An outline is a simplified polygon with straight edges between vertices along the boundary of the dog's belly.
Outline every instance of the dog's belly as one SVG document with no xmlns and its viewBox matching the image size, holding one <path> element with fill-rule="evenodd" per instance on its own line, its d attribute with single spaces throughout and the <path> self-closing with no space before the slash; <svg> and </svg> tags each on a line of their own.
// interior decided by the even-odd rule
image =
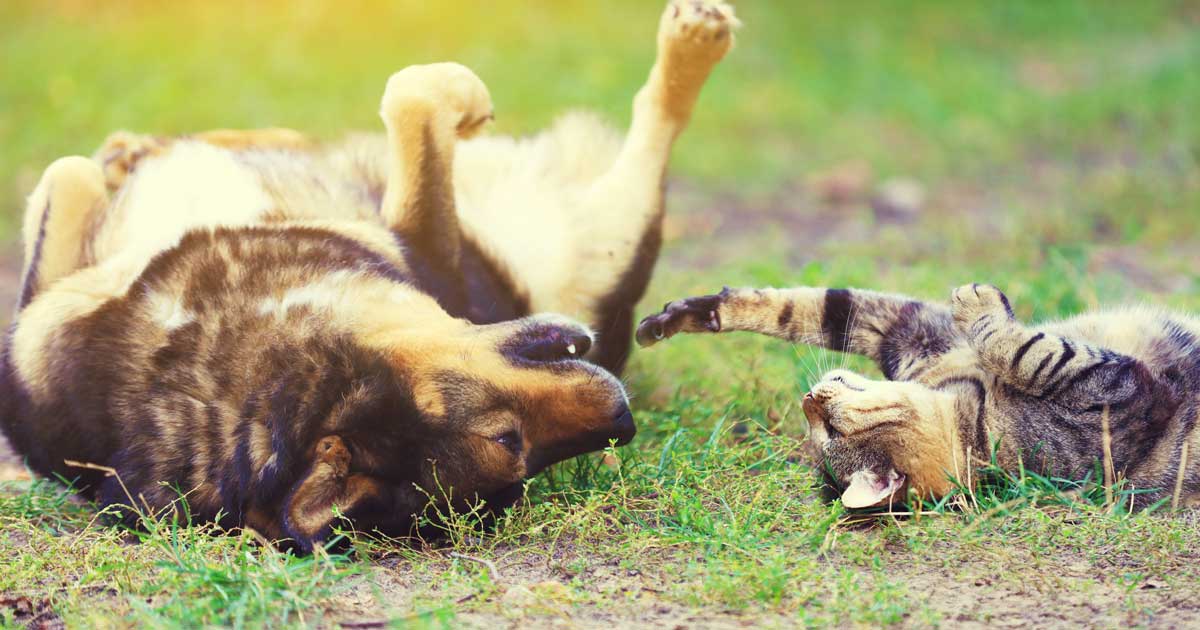
<svg viewBox="0 0 1200 630">
<path fill-rule="evenodd" d="M 605 276 L 607 258 L 591 251 L 596 208 L 577 199 L 611 163 L 620 145 L 620 136 L 593 116 L 575 115 L 564 118 L 548 132 L 526 141 L 497 136 L 462 142 L 454 168 L 460 221 L 467 240 L 461 271 L 468 301 L 465 311 L 453 313 L 479 323 L 491 323 L 543 311 L 560 312 L 596 323 L 590 287 L 575 286 L 570 280 L 582 264 Z M 117 268 L 130 283 L 154 256 L 175 246 L 186 233 L 195 229 L 303 222 L 342 232 L 381 251 L 395 250 L 396 240 L 379 218 L 378 208 L 386 175 L 387 150 L 380 136 L 357 136 L 318 151 L 263 150 L 235 151 L 196 141 L 176 140 L 161 153 L 143 158 L 92 231 L 87 263 Z M 421 270 L 447 262 L 413 260 L 406 256 L 420 287 L 440 299 L 445 288 L 434 282 L 421 282 Z M 628 213 L 630 209 L 618 204 L 603 208 L 604 214 Z M 589 152 L 572 150 L 580 145 L 590 147 Z"/>
<path fill-rule="evenodd" d="M 93 262 L 103 262 L 117 256 L 147 262 L 159 253 L 176 245 L 184 234 L 196 228 L 227 226 L 245 226 L 257 223 L 272 209 L 273 201 L 254 171 L 241 163 L 228 151 L 197 142 L 177 142 L 162 155 L 144 160 L 122 190 L 93 233 L 92 250 Z"/>
<path fill-rule="evenodd" d="M 455 181 L 459 214 L 466 232 L 481 243 L 520 283 L 534 312 L 558 312 L 590 321 L 594 319 L 594 300 L 587 294 L 593 287 L 573 285 L 580 267 L 596 269 L 600 276 L 617 276 L 621 269 L 611 269 L 608 256 L 594 256 L 593 245 L 607 242 L 608 235 L 597 229 L 599 211 L 611 217 L 627 217 L 624 239 L 636 241 L 642 234 L 635 232 L 642 223 L 635 218 L 642 208 L 615 200 L 600 207 L 587 202 L 591 187 L 612 165 L 621 146 L 621 135 L 594 115 L 576 112 L 560 118 L 551 128 L 533 138 L 517 139 L 499 136 L 482 137 L 461 143 L 456 154 Z"/>
</svg>

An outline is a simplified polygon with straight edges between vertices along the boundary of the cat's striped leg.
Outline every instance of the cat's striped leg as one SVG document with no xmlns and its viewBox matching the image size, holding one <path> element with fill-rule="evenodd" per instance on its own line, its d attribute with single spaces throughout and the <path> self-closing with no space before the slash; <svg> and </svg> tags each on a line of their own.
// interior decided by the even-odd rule
<svg viewBox="0 0 1200 630">
<path fill-rule="evenodd" d="M 1148 493 L 1138 495 L 1136 502 L 1144 506 L 1163 497 L 1178 480 L 1181 461 L 1186 465 L 1184 444 L 1191 436 L 1191 427 L 1179 419 L 1193 417 L 1196 411 L 1187 409 L 1189 394 L 1180 382 L 1158 377 L 1144 362 L 1109 349 L 1026 327 L 1014 319 L 1005 295 L 989 285 L 967 285 L 956 290 L 952 298 L 955 323 L 967 337 L 983 369 L 1030 398 L 1020 400 L 1020 430 L 1027 440 L 1043 439 L 1050 443 L 1074 445 L 1068 451 L 1059 453 L 1061 465 L 1067 466 L 1076 457 L 1075 469 L 1084 470 L 1095 460 L 1108 459 L 1114 472 L 1127 475 L 1133 486 Z M 1185 476 L 1182 488 L 1199 486 L 1195 475 Z M 1106 453 L 1101 445 L 1102 437 L 1109 437 L 1110 450 Z"/>
<path fill-rule="evenodd" d="M 638 327 L 637 338 L 640 345 L 647 346 L 681 332 L 716 332 L 749 331 L 801 343 L 867 356 L 877 361 L 888 378 L 904 378 L 926 362 L 950 349 L 957 339 L 948 311 L 944 306 L 925 303 L 901 296 L 854 289 L 833 289 L 801 287 L 786 289 L 725 289 L 720 294 L 688 298 L 667 304 L 661 313 L 645 318 Z"/>
<path fill-rule="evenodd" d="M 1065 402 L 1078 402 L 1086 407 L 1111 403 L 1130 396 L 1150 385 L 1153 378 L 1143 364 L 1132 358 L 1104 348 L 1026 327 L 1015 319 L 1006 296 L 992 285 L 974 284 L 957 288 L 952 295 L 952 310 L 955 323 L 975 351 L 983 368 L 1009 385 L 1029 395 L 1045 398 L 1053 396 Z"/>
</svg>

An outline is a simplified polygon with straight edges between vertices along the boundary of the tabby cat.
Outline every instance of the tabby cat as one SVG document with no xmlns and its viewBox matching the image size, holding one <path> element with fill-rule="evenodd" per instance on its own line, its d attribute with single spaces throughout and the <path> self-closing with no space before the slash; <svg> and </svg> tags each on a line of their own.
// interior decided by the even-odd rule
<svg viewBox="0 0 1200 630">
<path fill-rule="evenodd" d="M 953 490 L 952 478 L 966 480 L 970 469 L 994 453 L 1001 467 L 1081 479 L 1105 460 L 1137 490 L 1134 502 L 1144 507 L 1165 499 L 1195 504 L 1200 494 L 1200 434 L 1195 430 L 1200 403 L 1200 319 L 1149 307 L 1130 307 L 1081 315 L 1064 321 L 1031 327 L 1016 320 L 1006 296 L 993 286 L 974 284 L 955 289 L 949 307 L 898 296 L 854 289 L 726 289 L 719 294 L 676 300 L 640 323 L 636 340 L 645 347 L 680 332 L 750 331 L 873 358 L 887 380 L 873 380 L 841 369 L 828 373 L 804 396 L 803 408 L 812 428 L 810 437 L 847 507 L 869 507 L 902 499 L 910 489 L 922 497 L 939 498 Z M 1111 441 L 1111 455 L 1105 456 L 1105 437 Z"/>
</svg>

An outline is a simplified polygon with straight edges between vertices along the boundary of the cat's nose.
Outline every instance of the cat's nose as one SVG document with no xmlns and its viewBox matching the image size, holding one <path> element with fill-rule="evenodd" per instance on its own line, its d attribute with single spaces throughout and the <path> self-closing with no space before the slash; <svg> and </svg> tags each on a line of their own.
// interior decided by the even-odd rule
<svg viewBox="0 0 1200 630">
<path fill-rule="evenodd" d="M 820 384 L 817 388 L 805 394 L 805 396 L 813 399 L 815 403 L 823 406 L 833 397 L 833 393 L 828 385 Z"/>
<path fill-rule="evenodd" d="M 810 392 L 804 395 L 802 401 L 802 408 L 809 424 L 809 443 L 818 457 L 823 457 L 822 449 L 831 440 L 831 428 L 828 423 L 827 416 L 824 406 L 815 395 Z"/>
<path fill-rule="evenodd" d="M 802 399 L 802 409 L 806 417 L 811 422 L 823 422 L 825 415 L 824 403 L 826 399 L 823 395 L 819 398 L 811 392 L 807 392 Z"/>
</svg>

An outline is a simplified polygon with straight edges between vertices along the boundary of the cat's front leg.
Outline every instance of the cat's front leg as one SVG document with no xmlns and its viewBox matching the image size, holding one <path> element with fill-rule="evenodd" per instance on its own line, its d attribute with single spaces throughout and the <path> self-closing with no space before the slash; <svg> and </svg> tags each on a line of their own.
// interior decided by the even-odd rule
<svg viewBox="0 0 1200 630">
<path fill-rule="evenodd" d="M 1132 358 L 1076 340 L 1029 328 L 1015 319 L 1008 298 L 996 287 L 984 284 L 959 286 L 952 294 L 952 311 L 955 324 L 978 356 L 981 367 L 1011 386 L 1030 395 L 1042 397 L 1077 393 L 1081 386 L 1087 389 L 1093 381 L 1110 377 L 1113 370 L 1128 372 L 1139 364 Z"/>
<path fill-rule="evenodd" d="M 687 298 L 668 303 L 661 313 L 645 318 L 638 327 L 637 338 L 640 345 L 648 346 L 682 332 L 715 332 L 750 331 L 787 340 L 866 356 L 876 361 L 888 379 L 904 380 L 952 348 L 957 336 L 945 306 L 921 302 L 904 296 L 853 289 L 830 289 L 811 287 L 798 287 L 787 289 L 726 288 L 719 294 Z"/>
</svg>

